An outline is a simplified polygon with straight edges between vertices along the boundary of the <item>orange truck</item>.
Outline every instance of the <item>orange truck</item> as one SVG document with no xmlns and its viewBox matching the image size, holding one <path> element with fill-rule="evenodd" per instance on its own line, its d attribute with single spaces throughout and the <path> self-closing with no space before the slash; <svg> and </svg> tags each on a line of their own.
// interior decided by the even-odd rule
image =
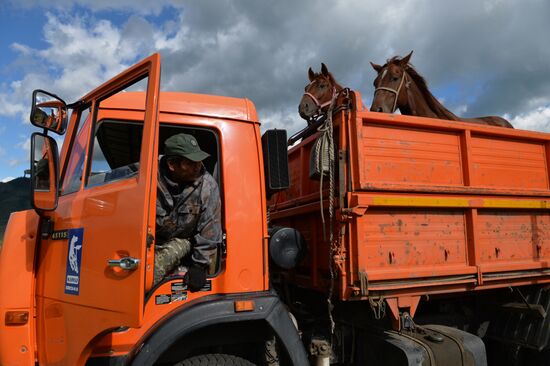
<svg viewBox="0 0 550 366">
<path fill-rule="evenodd" d="M 160 55 L 152 55 L 69 105 L 50 92 L 34 91 L 31 122 L 43 130 L 31 136 L 31 196 L 34 210 L 11 213 L 0 254 L 0 366 L 37 365 L 550 365 L 550 162 L 550 134 L 370 112 L 363 107 L 359 93 L 349 92 L 349 104 L 332 117 L 333 163 L 317 143 L 323 132 L 313 133 L 288 150 L 285 130 L 266 131 L 262 137 L 254 105 L 247 99 L 160 91 Z M 210 157 L 204 164 L 220 186 L 224 238 L 209 269 L 207 283 L 201 291 L 188 292 L 185 272 L 176 272 L 153 285 L 158 167 L 165 139 L 179 132 L 193 134 Z M 56 141 L 48 133 L 67 134 L 59 155 Z M 37 114 L 52 116 L 60 123 L 41 124 Z"/>
</svg>

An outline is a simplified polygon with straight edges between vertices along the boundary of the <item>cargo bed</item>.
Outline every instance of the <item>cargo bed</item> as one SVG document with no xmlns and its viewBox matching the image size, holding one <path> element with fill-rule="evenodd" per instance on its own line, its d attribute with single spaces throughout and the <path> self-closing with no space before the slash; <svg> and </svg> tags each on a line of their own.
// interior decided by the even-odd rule
<svg viewBox="0 0 550 366">
<path fill-rule="evenodd" d="M 335 218 L 333 230 L 336 239 L 334 257 L 340 298 L 344 300 L 365 298 L 370 295 L 403 298 L 435 293 L 447 293 L 550 282 L 550 134 L 517 130 L 466 123 L 370 112 L 363 107 L 358 93 L 353 93 L 354 108 L 334 116 L 334 133 L 337 149 Z M 326 237 L 329 231 L 327 210 L 328 182 L 323 183 L 323 206 L 325 210 L 326 229 L 323 237 L 320 209 L 320 183 L 309 177 L 310 150 L 318 135 L 312 135 L 289 151 L 291 188 L 271 199 L 271 220 L 273 224 L 297 227 L 308 241 L 308 254 L 302 265 L 291 274 L 293 281 L 303 286 L 326 290 L 329 276 L 328 266 L 329 246 Z"/>
</svg>

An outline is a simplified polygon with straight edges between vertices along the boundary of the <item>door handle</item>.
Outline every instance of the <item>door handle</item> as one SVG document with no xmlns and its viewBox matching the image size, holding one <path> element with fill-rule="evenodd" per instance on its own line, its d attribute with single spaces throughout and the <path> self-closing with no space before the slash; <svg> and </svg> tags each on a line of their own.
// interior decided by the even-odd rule
<svg viewBox="0 0 550 366">
<path fill-rule="evenodd" d="M 118 260 L 112 259 L 108 260 L 108 263 L 110 267 L 119 267 L 124 270 L 134 270 L 138 267 L 140 260 L 132 257 L 124 257 Z"/>
</svg>

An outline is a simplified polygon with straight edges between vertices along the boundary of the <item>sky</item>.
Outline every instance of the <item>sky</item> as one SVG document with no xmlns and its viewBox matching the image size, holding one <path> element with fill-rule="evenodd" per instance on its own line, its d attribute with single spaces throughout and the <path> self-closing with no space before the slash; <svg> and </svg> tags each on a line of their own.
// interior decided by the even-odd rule
<svg viewBox="0 0 550 366">
<path fill-rule="evenodd" d="M 372 83 L 376 75 L 368 61 L 381 64 L 393 56 L 403 56 L 414 50 L 411 62 L 427 82 L 433 94 L 457 115 L 467 117 L 498 115 L 507 118 L 516 128 L 550 132 L 550 0 L 464 0 L 460 1 L 412 0 L 269 0 L 0 0 L 0 181 L 6 181 L 22 175 L 29 165 L 30 134 L 37 130 L 28 123 L 33 89 L 47 89 L 70 103 L 151 53 L 160 52 L 162 60 L 161 90 L 190 92 L 249 98 L 255 103 L 263 128 L 287 128 L 289 135 L 306 126 L 296 110 L 308 78 L 308 67 L 318 72 L 322 61 L 341 84 L 360 92 L 364 103 L 370 105 L 374 90 Z"/>
</svg>

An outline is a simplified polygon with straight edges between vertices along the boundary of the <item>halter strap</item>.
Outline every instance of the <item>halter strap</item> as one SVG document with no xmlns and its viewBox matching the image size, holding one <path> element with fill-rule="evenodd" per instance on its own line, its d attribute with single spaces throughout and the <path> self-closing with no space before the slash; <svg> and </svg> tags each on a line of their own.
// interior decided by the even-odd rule
<svg viewBox="0 0 550 366">
<path fill-rule="evenodd" d="M 317 115 L 321 114 L 322 108 L 323 108 L 332 104 L 335 98 L 339 93 L 337 92 L 335 87 L 333 87 L 332 90 L 332 94 L 330 99 L 324 103 L 321 104 L 317 98 L 313 95 L 311 93 L 307 92 L 304 93 L 303 96 L 307 96 L 311 98 L 317 107 L 316 112 Z"/>
<path fill-rule="evenodd" d="M 374 94 L 375 94 L 380 90 L 385 90 L 391 92 L 395 94 L 394 104 L 391 113 L 395 112 L 400 91 L 404 83 L 406 76 L 407 76 L 406 71 L 403 70 L 403 75 L 400 82 L 397 90 L 394 89 L 389 87 L 377 87 L 375 90 Z M 408 88 L 408 84 L 407 82 L 406 88 Z"/>
</svg>

